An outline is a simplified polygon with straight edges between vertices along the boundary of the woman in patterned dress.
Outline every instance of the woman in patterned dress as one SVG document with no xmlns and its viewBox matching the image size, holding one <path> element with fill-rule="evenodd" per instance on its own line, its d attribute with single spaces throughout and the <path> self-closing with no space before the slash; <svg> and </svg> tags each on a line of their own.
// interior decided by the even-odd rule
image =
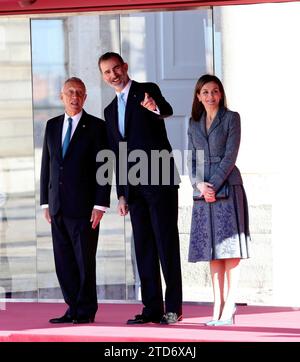
<svg viewBox="0 0 300 362">
<path fill-rule="evenodd" d="M 207 74 L 199 78 L 195 87 L 191 117 L 188 132 L 188 141 L 191 157 L 188 165 L 194 190 L 202 195 L 203 199 L 194 201 L 193 207 L 188 262 L 209 261 L 214 295 L 213 318 L 205 325 L 229 325 L 234 323 L 235 299 L 238 284 L 240 264 L 241 259 L 249 258 L 248 245 L 250 238 L 247 200 L 240 171 L 235 165 L 238 153 L 240 142 L 241 131 L 239 114 L 228 109 L 226 105 L 226 97 L 222 83 L 216 76 Z M 217 194 L 226 181 L 229 186 L 229 196 L 225 199 L 219 199 Z"/>
</svg>

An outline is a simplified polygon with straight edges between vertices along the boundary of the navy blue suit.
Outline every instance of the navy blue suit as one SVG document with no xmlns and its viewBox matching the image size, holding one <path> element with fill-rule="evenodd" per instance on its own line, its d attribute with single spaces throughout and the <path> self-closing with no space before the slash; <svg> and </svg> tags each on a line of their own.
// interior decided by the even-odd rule
<svg viewBox="0 0 300 362">
<path fill-rule="evenodd" d="M 182 310 L 182 287 L 178 230 L 177 226 L 178 210 L 178 186 L 180 179 L 173 158 L 171 158 L 168 171 L 169 181 L 166 185 L 161 174 L 163 168 L 161 164 L 156 171 L 160 173 L 157 184 L 151 185 L 151 173 L 155 166 L 151 162 L 151 151 L 155 150 L 160 151 L 165 150 L 171 153 L 172 149 L 167 136 L 164 119 L 173 114 L 172 108 L 162 95 L 158 86 L 153 83 L 140 83 L 132 81 L 127 100 L 125 115 L 125 137 L 121 136 L 118 127 L 118 120 L 117 97 L 105 108 L 104 113 L 110 148 L 116 153 L 116 176 L 118 197 L 124 196 L 128 203 L 133 232 L 137 263 L 141 284 L 142 301 L 144 305 L 143 314 L 152 319 L 159 319 L 164 313 L 164 308 L 159 265 L 161 265 L 166 285 L 165 302 L 165 312 L 174 312 L 181 316 Z M 136 162 L 129 162 L 121 163 L 119 157 L 119 142 L 127 142 L 127 148 L 128 156 L 132 151 L 141 150 L 148 156 L 148 184 L 134 186 L 128 182 L 123 186 L 119 174 L 126 168 L 129 172 Z M 145 96 L 145 91 L 154 99 L 160 111 L 160 115 L 150 111 L 140 105 Z"/>
<path fill-rule="evenodd" d="M 99 230 L 99 225 L 96 229 L 92 229 L 90 219 L 94 205 L 103 206 L 109 206 L 110 200 L 110 185 L 98 186 L 96 179 L 96 172 L 99 165 L 96 161 L 96 156 L 99 150 L 107 148 L 107 139 L 104 121 L 89 114 L 84 111 L 71 140 L 66 155 L 62 159 L 62 147 L 61 140 L 64 114 L 47 121 L 44 140 L 42 159 L 40 185 L 40 205 L 48 204 L 51 217 L 51 224 L 56 272 L 64 298 L 69 307 L 67 313 L 73 319 L 94 317 L 97 310 L 96 275 L 96 265 L 95 261 Z"/>
</svg>

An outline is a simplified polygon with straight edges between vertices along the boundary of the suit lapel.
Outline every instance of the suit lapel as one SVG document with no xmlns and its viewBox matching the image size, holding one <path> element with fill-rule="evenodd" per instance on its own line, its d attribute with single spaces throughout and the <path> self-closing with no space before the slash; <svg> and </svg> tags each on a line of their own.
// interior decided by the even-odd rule
<svg viewBox="0 0 300 362">
<path fill-rule="evenodd" d="M 127 100 L 126 104 L 125 119 L 125 135 L 127 135 L 129 130 L 131 117 L 133 110 L 137 107 L 138 93 L 138 83 L 134 81 L 133 80 L 129 91 Z"/>
<path fill-rule="evenodd" d="M 219 125 L 221 121 L 218 115 L 219 114 L 217 114 L 212 123 L 207 133 L 208 137 L 214 129 Z"/>
<path fill-rule="evenodd" d="M 208 133 L 208 137 L 210 134 L 214 129 L 220 125 L 222 117 L 225 111 L 224 108 L 220 108 L 217 114 L 210 127 Z"/>
<path fill-rule="evenodd" d="M 202 135 L 206 138 L 207 138 L 207 134 L 205 120 L 205 114 L 204 112 L 199 122 L 200 124 L 200 131 Z"/>
<path fill-rule="evenodd" d="M 108 122 L 110 122 L 112 131 L 113 134 L 116 139 L 122 139 L 122 136 L 119 131 L 118 122 L 118 105 L 117 96 L 116 96 L 110 105 L 109 109 L 110 115 L 108 119 Z"/>
<path fill-rule="evenodd" d="M 62 132 L 64 120 L 64 115 L 61 115 L 58 120 L 57 126 L 55 130 L 54 138 L 54 142 L 55 146 L 54 148 L 56 151 L 59 158 L 62 158 Z"/>
</svg>

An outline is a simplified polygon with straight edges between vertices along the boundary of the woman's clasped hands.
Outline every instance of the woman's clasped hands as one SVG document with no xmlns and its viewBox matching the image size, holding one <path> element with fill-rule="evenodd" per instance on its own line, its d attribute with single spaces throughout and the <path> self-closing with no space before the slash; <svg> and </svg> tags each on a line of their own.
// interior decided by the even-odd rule
<svg viewBox="0 0 300 362">
<path fill-rule="evenodd" d="M 215 192 L 215 191 L 212 184 L 207 182 L 199 182 L 196 187 L 200 191 L 204 198 L 206 202 L 207 202 L 211 203 L 216 201 Z"/>
</svg>

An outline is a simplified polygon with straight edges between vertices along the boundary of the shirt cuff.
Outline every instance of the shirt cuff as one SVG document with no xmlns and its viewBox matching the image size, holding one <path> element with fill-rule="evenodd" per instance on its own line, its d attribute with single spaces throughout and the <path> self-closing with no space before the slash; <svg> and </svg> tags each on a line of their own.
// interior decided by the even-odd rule
<svg viewBox="0 0 300 362">
<path fill-rule="evenodd" d="M 95 205 L 94 208 L 95 209 L 105 212 L 106 212 L 107 208 L 107 207 Z"/>
<path fill-rule="evenodd" d="M 107 207 L 95 205 L 94 208 L 101 211 L 105 212 L 107 209 Z M 49 207 L 49 206 L 48 204 L 44 204 L 40 206 L 42 207 L 40 208 L 45 209 Z"/>
<path fill-rule="evenodd" d="M 157 105 L 156 108 L 156 109 L 152 111 L 154 113 L 158 115 L 160 115 L 160 111 Z"/>
</svg>

